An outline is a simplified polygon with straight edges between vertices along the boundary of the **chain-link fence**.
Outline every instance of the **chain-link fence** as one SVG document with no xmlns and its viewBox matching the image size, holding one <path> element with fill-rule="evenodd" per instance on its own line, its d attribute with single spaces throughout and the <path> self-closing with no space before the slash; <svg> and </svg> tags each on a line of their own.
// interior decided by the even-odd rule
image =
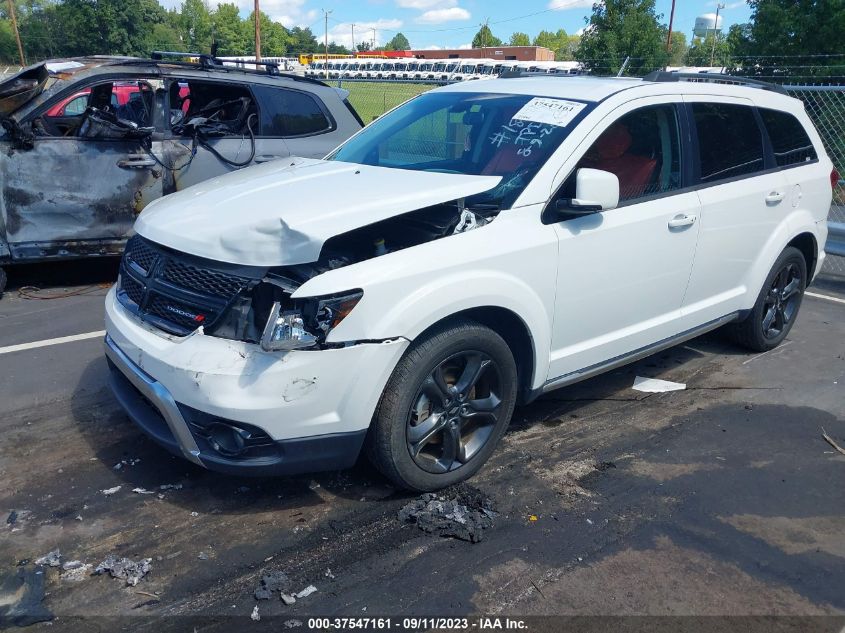
<svg viewBox="0 0 845 633">
<path fill-rule="evenodd" d="M 809 115 L 812 119 L 838 172 L 845 175 L 845 86 L 784 85 L 790 95 L 802 100 Z M 845 184 L 841 179 L 839 185 L 834 188 L 833 200 L 829 215 L 829 222 L 845 223 Z M 824 272 L 831 274 L 845 276 L 845 257 L 833 257 L 829 256 L 826 261 Z"/>
</svg>

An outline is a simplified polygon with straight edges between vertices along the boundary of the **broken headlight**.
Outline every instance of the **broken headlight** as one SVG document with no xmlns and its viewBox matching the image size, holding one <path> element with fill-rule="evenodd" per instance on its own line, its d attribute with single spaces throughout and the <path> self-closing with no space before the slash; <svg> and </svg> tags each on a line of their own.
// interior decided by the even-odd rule
<svg viewBox="0 0 845 633">
<path fill-rule="evenodd" d="M 357 290 L 332 296 L 307 299 L 297 303 L 295 309 L 283 309 L 281 302 L 274 302 L 261 338 L 261 347 L 266 351 L 293 350 L 311 348 L 323 342 L 333 328 L 337 327 L 363 297 L 363 291 Z"/>
</svg>

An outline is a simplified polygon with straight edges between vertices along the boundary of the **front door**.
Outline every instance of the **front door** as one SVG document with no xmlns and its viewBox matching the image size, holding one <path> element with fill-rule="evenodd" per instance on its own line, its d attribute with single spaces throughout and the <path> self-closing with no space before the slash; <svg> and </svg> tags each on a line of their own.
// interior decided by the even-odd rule
<svg viewBox="0 0 845 633">
<path fill-rule="evenodd" d="M 557 195 L 561 197 L 574 197 L 574 173 L 582 166 L 616 173 L 620 183 L 620 207 L 589 216 L 559 222 L 556 227 L 559 239 L 559 264 L 549 380 L 573 374 L 646 347 L 675 334 L 683 300 L 692 267 L 698 232 L 699 199 L 694 191 L 680 192 L 685 182 L 681 142 L 683 127 L 680 102 L 668 104 L 663 97 L 658 105 L 626 106 L 607 118 L 591 135 L 591 144 Z"/>
<path fill-rule="evenodd" d="M 109 138 L 109 128 L 79 125 L 64 111 L 55 124 L 46 113 L 55 103 L 45 105 L 39 121 L 40 134 L 35 137 L 32 149 L 15 148 L 7 141 L 0 146 L 0 178 L 2 182 L 2 211 L 6 237 L 13 260 L 50 258 L 77 255 L 120 254 L 138 214 L 149 202 L 163 195 L 163 170 L 138 139 Z M 111 100 L 112 84 L 94 86 L 91 98 L 103 91 L 106 105 Z M 161 158 L 161 142 L 152 142 L 152 152 Z M 148 110 L 154 106 L 151 98 L 145 103 Z M 78 114 L 79 124 L 87 115 Z M 59 137 L 59 129 L 68 135 Z"/>
</svg>

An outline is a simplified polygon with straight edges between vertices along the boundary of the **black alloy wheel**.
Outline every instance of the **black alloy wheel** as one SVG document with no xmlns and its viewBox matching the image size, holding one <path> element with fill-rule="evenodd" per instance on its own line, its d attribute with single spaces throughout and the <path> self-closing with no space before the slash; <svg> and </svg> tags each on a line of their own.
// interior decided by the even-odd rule
<svg viewBox="0 0 845 633">
<path fill-rule="evenodd" d="M 502 379 L 500 370 L 493 359 L 481 351 L 467 350 L 453 355 L 438 364 L 423 381 L 409 411 L 407 423 L 407 446 L 412 459 L 422 469 L 431 473 L 445 473 L 458 469 L 475 457 L 493 435 L 502 405 Z"/>
</svg>

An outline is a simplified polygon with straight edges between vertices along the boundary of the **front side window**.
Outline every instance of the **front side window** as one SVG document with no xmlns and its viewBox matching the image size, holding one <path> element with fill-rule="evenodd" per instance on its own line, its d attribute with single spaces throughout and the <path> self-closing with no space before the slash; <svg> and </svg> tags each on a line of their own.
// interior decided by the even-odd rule
<svg viewBox="0 0 845 633">
<path fill-rule="evenodd" d="M 795 116 L 785 112 L 767 109 L 759 109 L 762 118 L 770 139 L 776 163 L 779 167 L 786 167 L 796 165 L 815 160 L 818 158 L 812 143 L 803 126 Z"/>
<path fill-rule="evenodd" d="M 592 168 L 614 173 L 619 180 L 621 202 L 675 190 L 681 187 L 682 175 L 679 125 L 676 108 L 670 104 L 639 109 L 625 115 L 609 126 L 593 144 L 575 168 Z"/>
<path fill-rule="evenodd" d="M 700 180 L 704 183 L 710 183 L 726 179 L 754 174 L 764 169 L 764 151 L 762 134 L 751 106 L 717 103 L 693 103 L 692 108 L 693 117 L 697 131 L 700 163 Z"/>
<path fill-rule="evenodd" d="M 421 95 L 377 120 L 336 150 L 328 159 L 354 163 L 411 170 L 460 174 L 502 176 L 501 182 L 493 189 L 473 198 L 475 202 L 508 208 L 561 143 L 592 108 L 591 104 L 570 100 L 523 95 L 450 92 L 432 92 Z"/>
</svg>

